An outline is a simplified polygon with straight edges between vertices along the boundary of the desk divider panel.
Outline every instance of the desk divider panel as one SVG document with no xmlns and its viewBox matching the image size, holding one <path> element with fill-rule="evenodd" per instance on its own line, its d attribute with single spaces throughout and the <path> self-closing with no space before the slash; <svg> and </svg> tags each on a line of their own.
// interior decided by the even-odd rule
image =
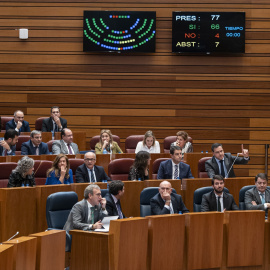
<svg viewBox="0 0 270 270">
<path fill-rule="evenodd" d="M 14 245 L 12 244 L 7 244 L 3 245 L 0 245 L 0 270 L 13 270 L 13 263 L 14 249 Z"/>
</svg>

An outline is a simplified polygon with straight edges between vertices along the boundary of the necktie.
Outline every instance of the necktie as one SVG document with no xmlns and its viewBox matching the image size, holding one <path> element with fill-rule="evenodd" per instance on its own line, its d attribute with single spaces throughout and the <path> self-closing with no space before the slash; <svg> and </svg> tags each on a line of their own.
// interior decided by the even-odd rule
<svg viewBox="0 0 270 270">
<path fill-rule="evenodd" d="M 221 170 L 221 174 L 224 178 L 225 177 L 225 173 L 224 169 L 223 160 L 220 160 Z"/>
<path fill-rule="evenodd" d="M 91 224 L 92 224 L 96 223 L 94 221 L 94 215 L 95 207 L 91 207 Z"/>
<path fill-rule="evenodd" d="M 4 152 L 3 156 L 7 156 L 7 152 L 8 152 L 6 148 L 4 151 Z"/>
<path fill-rule="evenodd" d="M 38 155 L 39 155 L 39 150 L 38 146 L 35 146 L 35 154 Z"/>
<path fill-rule="evenodd" d="M 217 209 L 217 211 L 221 212 L 221 203 L 220 202 L 221 196 L 218 196 Z"/>
<path fill-rule="evenodd" d="M 174 178 L 174 179 L 178 179 L 178 173 L 179 169 L 178 171 L 178 165 L 175 165 Z"/>
<path fill-rule="evenodd" d="M 265 203 L 265 198 L 263 193 L 260 193 L 262 205 L 263 204 Z"/>
<path fill-rule="evenodd" d="M 72 154 L 71 155 L 73 154 L 72 151 L 70 144 L 67 144 L 68 148 L 68 154 Z"/>
<path fill-rule="evenodd" d="M 93 172 L 93 168 L 91 171 L 90 169 L 90 179 L 91 177 L 90 182 L 96 182 L 95 179 Z"/>
<path fill-rule="evenodd" d="M 118 200 L 116 204 L 118 214 L 120 219 L 123 219 L 123 215 L 121 210 L 120 201 Z"/>
<path fill-rule="evenodd" d="M 57 132 L 58 131 L 58 127 L 56 123 L 54 121 L 54 132 Z"/>
</svg>

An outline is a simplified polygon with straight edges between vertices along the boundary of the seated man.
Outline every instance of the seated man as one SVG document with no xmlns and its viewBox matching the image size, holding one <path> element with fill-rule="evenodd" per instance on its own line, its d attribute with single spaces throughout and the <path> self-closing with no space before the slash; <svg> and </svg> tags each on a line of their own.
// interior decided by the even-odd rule
<svg viewBox="0 0 270 270">
<path fill-rule="evenodd" d="M 178 146 L 171 146 L 170 151 L 171 159 L 166 161 L 161 162 L 159 168 L 158 172 L 157 179 L 177 179 L 190 178 L 194 178 L 192 175 L 191 170 L 189 165 L 182 162 L 181 163 L 182 157 L 182 149 Z"/>
<path fill-rule="evenodd" d="M 102 226 L 101 220 L 102 222 L 103 217 L 107 216 L 106 203 L 106 199 L 101 197 L 101 191 L 99 185 L 92 184 L 87 186 L 84 192 L 84 199 L 75 204 L 72 209 L 65 224 L 63 229 L 68 232 L 74 229 L 81 230 L 85 230 L 83 231 L 89 230 L 100 229 Z"/>
<path fill-rule="evenodd" d="M 216 211 L 223 212 L 226 210 L 239 210 L 238 206 L 236 204 L 232 195 L 225 192 L 223 192 L 224 188 L 224 180 L 223 176 L 219 175 L 215 175 L 212 180 L 213 191 L 210 192 L 203 195 L 202 199 L 201 208 L 201 212 Z"/>
<path fill-rule="evenodd" d="M 119 216 L 119 219 L 121 219 L 125 218 L 125 216 L 122 211 L 120 202 L 120 198 L 124 195 L 124 184 L 123 182 L 119 180 L 116 180 L 109 183 L 109 194 L 108 192 L 105 196 L 106 202 L 106 207 L 109 216 Z"/>
<path fill-rule="evenodd" d="M 243 143 L 242 146 L 242 151 L 241 155 L 245 156 L 243 157 L 236 157 L 231 155 L 231 153 L 224 153 L 223 149 L 222 144 L 218 143 L 214 143 L 211 147 L 213 153 L 213 157 L 209 160 L 206 161 L 205 166 L 205 170 L 207 171 L 209 178 L 213 178 L 214 175 L 221 175 L 225 178 L 235 177 L 235 174 L 232 166 L 234 161 L 235 164 L 247 164 L 249 160 L 249 152 L 247 149 L 243 149 Z"/>
<path fill-rule="evenodd" d="M 265 217 L 267 218 L 268 213 L 268 209 L 270 209 L 270 192 L 267 188 L 268 179 L 267 175 L 263 173 L 259 173 L 255 178 L 255 186 L 257 186 L 246 191 L 245 196 L 245 205 L 247 210 L 261 210 L 265 211 Z"/>
<path fill-rule="evenodd" d="M 17 131 L 20 136 L 21 131 L 22 132 L 30 132 L 30 130 L 29 123 L 26 121 L 24 121 L 24 113 L 22 111 L 18 110 L 14 112 L 14 119 L 13 119 L 6 123 L 6 131 L 10 130 L 8 129 L 13 129 Z"/>
<path fill-rule="evenodd" d="M 60 117 L 61 113 L 60 114 L 60 109 L 58 106 L 54 106 L 52 107 L 51 108 L 51 117 L 44 119 L 43 118 L 42 127 L 42 132 L 50 132 L 52 131 L 53 133 L 62 131 L 62 129 L 67 128 L 67 120 Z"/>
<path fill-rule="evenodd" d="M 153 197 L 150 201 L 151 209 L 151 214 L 154 215 L 158 215 L 180 213 L 188 213 L 189 211 L 183 203 L 181 195 L 176 194 L 171 192 L 173 191 L 172 190 L 171 183 L 167 181 L 164 181 L 160 183 L 159 189 L 159 193 Z"/>
<path fill-rule="evenodd" d="M 84 156 L 84 164 L 80 165 L 77 169 L 75 175 L 76 179 L 76 183 L 102 182 L 102 180 L 104 180 L 111 181 L 111 180 L 107 175 L 103 167 L 95 165 L 96 161 L 96 157 L 95 153 L 91 152 L 87 152 Z"/>
<path fill-rule="evenodd" d="M 73 134 L 71 130 L 66 128 L 61 131 L 61 140 L 57 140 L 53 142 L 52 147 L 52 154 L 55 155 L 62 154 L 69 155 L 67 154 L 75 155 L 80 153 L 78 147 L 79 146 L 75 143 L 73 143 Z"/>
<path fill-rule="evenodd" d="M 15 155 L 16 148 L 16 144 L 18 141 L 18 135 L 19 135 L 17 131 L 13 129 L 9 129 L 9 130 L 5 132 L 4 136 L 4 140 L 1 140 L 0 143 L 0 155 L 3 156 L 11 155 Z"/>
<path fill-rule="evenodd" d="M 22 143 L 21 148 L 21 155 L 46 155 L 50 154 L 49 149 L 48 151 L 48 146 L 46 143 L 42 142 L 42 135 L 40 131 L 34 130 L 33 130 L 30 135 L 30 140 L 26 142 Z"/>
</svg>

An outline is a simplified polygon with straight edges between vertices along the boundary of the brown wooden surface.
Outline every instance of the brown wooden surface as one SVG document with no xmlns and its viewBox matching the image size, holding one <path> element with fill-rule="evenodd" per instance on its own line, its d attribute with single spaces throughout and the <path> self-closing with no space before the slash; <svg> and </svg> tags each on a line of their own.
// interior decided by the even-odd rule
<svg viewBox="0 0 270 270">
<path fill-rule="evenodd" d="M 124 270 L 128 268 L 130 270 L 147 270 L 147 265 L 148 227 L 148 220 L 144 218 L 131 218 L 129 219 L 122 219 L 111 221 L 110 226 L 110 232 L 113 236 L 113 238 L 109 238 L 110 258 L 110 265 L 111 269 L 116 270 Z"/>
<path fill-rule="evenodd" d="M 0 238 L 0 243 L 7 240 L 19 230 L 20 235 L 27 235 L 36 232 L 36 193 L 35 188 L 29 187 L 22 187 L 18 188 L 4 188 L 0 189 Z"/>
<path fill-rule="evenodd" d="M 36 255 L 37 239 L 34 237 L 29 237 L 23 236 L 16 239 L 13 239 L 7 242 L 4 242 L 4 244 L 13 244 L 14 246 L 13 266 L 13 270 L 35 270 L 36 264 Z"/>
<path fill-rule="evenodd" d="M 194 269 L 202 269 L 217 268 L 221 267 L 222 256 L 223 236 L 223 220 L 224 214 L 216 212 L 215 213 L 193 213 L 185 214 L 186 222 L 186 237 L 187 241 L 186 243 L 187 247 L 186 254 L 187 258 L 186 265 L 188 266 L 185 268 L 189 270 Z"/>
<path fill-rule="evenodd" d="M 29 235 L 37 238 L 36 264 L 36 270 L 45 270 L 49 269 L 52 270 L 65 269 L 65 253 L 66 235 L 66 231 L 56 230 L 49 230 L 51 231 L 42 232 Z"/>
<path fill-rule="evenodd" d="M 48 228 L 46 218 L 46 206 L 47 198 L 50 194 L 61 191 L 71 191 L 71 185 L 67 185 L 63 184 L 61 185 L 56 185 L 40 186 L 36 186 L 36 202 L 37 210 L 36 214 L 37 230 L 38 232 L 46 230 Z"/>
<path fill-rule="evenodd" d="M 185 215 L 174 215 L 152 216 L 147 217 L 149 221 L 148 224 L 148 265 L 148 270 L 164 269 L 168 270 L 183 269 L 184 257 L 185 233 Z"/>
<path fill-rule="evenodd" d="M 6 244 L 4 245 L 0 245 L 0 269 L 3 270 L 12 270 L 13 268 L 13 263 L 14 249 L 14 245 L 10 244 Z"/>
</svg>

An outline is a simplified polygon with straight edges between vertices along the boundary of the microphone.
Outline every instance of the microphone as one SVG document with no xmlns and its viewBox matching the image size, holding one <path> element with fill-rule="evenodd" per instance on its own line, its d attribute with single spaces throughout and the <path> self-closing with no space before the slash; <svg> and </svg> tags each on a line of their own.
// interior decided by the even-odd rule
<svg viewBox="0 0 270 270">
<path fill-rule="evenodd" d="M 232 164 L 228 172 L 227 171 L 227 176 L 226 174 L 225 179 L 227 179 L 230 172 L 233 167 L 234 164 L 239 155 L 239 153 L 237 153 L 237 155 Z"/>
<path fill-rule="evenodd" d="M 16 233 L 17 234 L 15 234 L 6 241 L 6 242 L 11 240 L 20 233 L 19 232 L 18 230 Z M 2 246 L 3 241 L 2 243 L 0 243 Z"/>
</svg>

